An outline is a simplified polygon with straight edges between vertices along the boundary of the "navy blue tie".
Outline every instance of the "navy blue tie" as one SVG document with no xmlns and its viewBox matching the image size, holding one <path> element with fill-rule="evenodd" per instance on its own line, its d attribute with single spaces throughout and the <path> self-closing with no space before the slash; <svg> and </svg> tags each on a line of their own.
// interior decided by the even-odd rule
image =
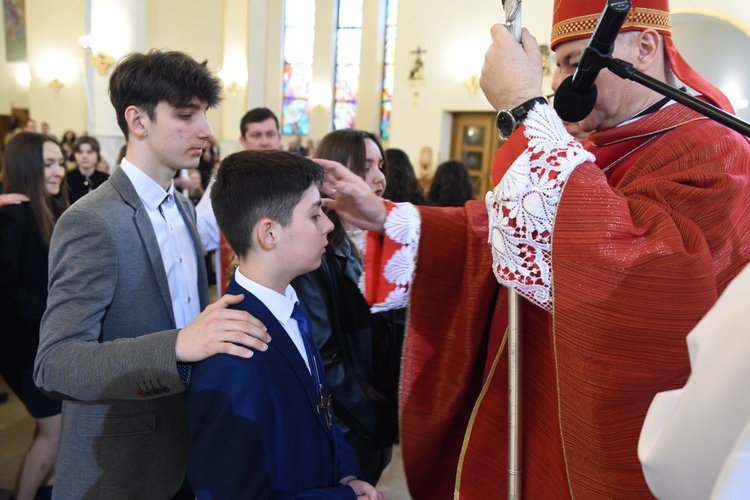
<svg viewBox="0 0 750 500">
<path fill-rule="evenodd" d="M 318 364 L 318 359 L 316 355 L 316 349 L 310 326 L 310 320 L 304 308 L 297 302 L 294 306 L 291 317 L 296 320 L 303 340 L 315 386 L 315 391 L 319 394 L 320 400 L 317 406 L 317 410 L 318 414 L 324 414 L 329 431 L 332 427 L 331 412 L 331 395 L 326 395 L 322 377 L 322 363 Z"/>
<path fill-rule="evenodd" d="M 296 320 L 300 331 L 310 367 L 311 374 L 316 378 L 316 391 L 318 382 L 316 375 L 317 365 L 314 353 L 314 340 L 311 334 L 309 317 L 302 307 L 299 302 L 296 302 L 292 312 L 291 317 Z"/>
<path fill-rule="evenodd" d="M 182 362 L 177 362 L 177 368 L 178 374 L 183 382 L 186 384 L 188 384 L 190 376 L 190 365 Z"/>
</svg>

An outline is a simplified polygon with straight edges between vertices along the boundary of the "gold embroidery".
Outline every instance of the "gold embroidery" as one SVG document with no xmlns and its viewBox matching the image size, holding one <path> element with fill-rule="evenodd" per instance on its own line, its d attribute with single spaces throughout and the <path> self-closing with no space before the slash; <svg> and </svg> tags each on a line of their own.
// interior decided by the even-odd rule
<svg viewBox="0 0 750 500">
<path fill-rule="evenodd" d="M 571 19 L 567 19 L 553 26 L 551 36 L 551 45 L 554 46 L 563 39 L 590 36 L 593 32 L 601 13 L 589 15 L 576 17 Z M 668 12 L 652 9 L 641 8 L 637 7 L 628 14 L 622 28 L 623 30 L 636 28 L 641 29 L 655 29 L 664 32 L 671 33 L 671 22 Z"/>
<path fill-rule="evenodd" d="M 706 120 L 709 118 L 702 116 L 697 117 L 693 118 L 677 123 L 657 129 L 641 134 L 630 136 L 615 140 L 609 141 L 610 142 L 595 143 L 596 146 L 606 146 L 642 137 L 646 137 L 653 134 L 661 134 L 676 128 L 683 125 L 693 122 L 702 120 Z"/>
<path fill-rule="evenodd" d="M 552 325 L 552 344 L 554 356 L 556 384 L 556 388 L 558 407 L 558 421 L 564 465 L 571 500 L 575 500 L 569 467 L 564 432 L 563 434 L 560 388 L 560 381 L 556 335 L 556 302 L 554 299 L 554 257 L 551 251 L 550 260 L 550 293 L 552 309 L 551 315 Z M 550 250 L 554 249 L 554 222 L 553 229 L 550 239 Z M 566 183 L 563 188 L 560 194 L 560 199 L 563 196 Z"/>
<path fill-rule="evenodd" d="M 608 165 L 602 168 L 601 170 L 604 174 L 611 169 L 616 166 L 633 153 L 637 151 L 651 142 L 661 136 L 661 134 L 657 134 L 650 137 L 638 145 L 615 160 Z"/>
<path fill-rule="evenodd" d="M 454 499 L 459 499 L 464 458 L 469 444 L 474 423 L 484 397 L 493 379 L 499 360 L 505 349 L 508 333 L 508 329 L 506 328 L 502 341 L 494 360 L 490 371 L 480 394 L 475 404 L 468 424 L 459 458 L 454 491 Z"/>
</svg>

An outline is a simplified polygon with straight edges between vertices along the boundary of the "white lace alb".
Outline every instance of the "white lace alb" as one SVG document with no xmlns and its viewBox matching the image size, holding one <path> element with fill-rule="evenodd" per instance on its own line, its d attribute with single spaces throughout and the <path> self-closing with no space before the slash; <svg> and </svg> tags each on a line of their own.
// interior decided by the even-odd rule
<svg viewBox="0 0 750 500">
<path fill-rule="evenodd" d="M 551 242 L 555 217 L 564 185 L 575 168 L 586 161 L 594 161 L 593 155 L 585 150 L 565 129 L 558 115 L 547 105 L 537 104 L 526 118 L 524 134 L 528 141 L 527 149 L 516 159 L 498 185 L 485 196 L 489 219 L 489 233 L 488 240 L 491 245 L 493 258 L 493 271 L 499 283 L 514 289 L 521 295 L 548 311 L 552 312 Z M 418 211 L 412 204 L 402 203 L 392 210 L 386 219 L 385 235 L 403 246 L 387 262 L 384 269 L 385 280 L 395 286 L 383 302 L 374 305 L 370 310 L 377 312 L 407 306 L 415 269 L 421 222 Z"/>
<path fill-rule="evenodd" d="M 594 160 L 593 155 L 582 148 L 565 129 L 560 119 L 550 106 L 537 104 L 525 120 L 525 136 L 528 140 L 527 149 L 518 157 L 493 191 L 488 192 L 485 199 L 489 217 L 489 241 L 492 247 L 493 261 L 493 271 L 500 283 L 514 289 L 521 295 L 548 311 L 552 311 L 550 245 L 556 213 L 564 184 L 576 167 L 585 162 Z"/>
</svg>

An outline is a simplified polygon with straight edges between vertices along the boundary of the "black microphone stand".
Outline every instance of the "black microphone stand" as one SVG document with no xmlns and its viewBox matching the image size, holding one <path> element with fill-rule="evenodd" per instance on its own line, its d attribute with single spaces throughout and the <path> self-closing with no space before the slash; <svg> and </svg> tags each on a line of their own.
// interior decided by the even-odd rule
<svg viewBox="0 0 750 500">
<path fill-rule="evenodd" d="M 658 80 L 636 69 L 632 64 L 622 60 L 609 56 L 603 57 L 606 62 L 605 67 L 621 78 L 631 80 L 674 100 L 697 112 L 742 134 L 750 138 L 750 123 L 715 106 L 701 100 L 683 91 Z"/>
</svg>

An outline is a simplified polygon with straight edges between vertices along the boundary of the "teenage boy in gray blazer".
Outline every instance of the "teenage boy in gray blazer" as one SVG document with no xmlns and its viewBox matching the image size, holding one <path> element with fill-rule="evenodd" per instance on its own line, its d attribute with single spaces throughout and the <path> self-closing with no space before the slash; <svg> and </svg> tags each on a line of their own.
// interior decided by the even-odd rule
<svg viewBox="0 0 750 500">
<path fill-rule="evenodd" d="M 169 498 L 180 489 L 185 473 L 189 443 L 183 397 L 190 375 L 190 364 L 221 352 L 248 358 L 254 349 L 265 350 L 270 339 L 262 324 L 246 312 L 226 308 L 243 297 L 227 295 L 208 307 L 206 274 L 192 204 L 174 189 L 172 179 L 177 169 L 197 167 L 205 143 L 214 136 L 205 112 L 220 101 L 220 83 L 205 66 L 180 52 L 155 51 L 127 55 L 112 74 L 108 90 L 127 143 L 127 155 L 109 180 L 60 217 L 50 243 L 48 307 L 42 321 L 40 344 L 35 367 L 35 381 L 43 390 L 63 399 L 63 426 L 53 494 L 55 498 Z"/>
</svg>

